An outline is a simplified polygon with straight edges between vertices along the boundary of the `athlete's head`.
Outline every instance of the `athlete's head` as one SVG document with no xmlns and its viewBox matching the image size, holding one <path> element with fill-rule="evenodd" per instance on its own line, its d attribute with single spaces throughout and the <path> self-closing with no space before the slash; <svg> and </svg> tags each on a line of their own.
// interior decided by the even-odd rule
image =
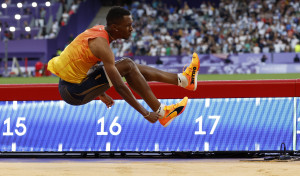
<svg viewBox="0 0 300 176">
<path fill-rule="evenodd" d="M 130 36 L 133 29 L 132 26 L 132 22 L 133 22 L 130 11 L 127 10 L 127 9 L 117 6 L 115 6 L 110 9 L 106 17 L 107 27 L 109 31 L 110 35 L 112 35 L 116 38 L 128 39 Z"/>
</svg>

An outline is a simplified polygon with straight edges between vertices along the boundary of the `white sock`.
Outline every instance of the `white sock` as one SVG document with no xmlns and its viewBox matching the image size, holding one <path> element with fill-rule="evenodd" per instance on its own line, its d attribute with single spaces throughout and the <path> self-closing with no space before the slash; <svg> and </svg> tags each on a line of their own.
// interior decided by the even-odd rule
<svg viewBox="0 0 300 176">
<path fill-rule="evenodd" d="M 177 74 L 178 76 L 178 86 L 184 87 L 184 89 L 187 85 L 188 87 L 188 81 L 186 77 L 181 73 Z"/>
<path fill-rule="evenodd" d="M 161 104 L 157 111 L 155 112 L 159 114 L 160 118 L 162 118 L 163 117 L 165 113 L 164 108 L 165 105 Z"/>
</svg>

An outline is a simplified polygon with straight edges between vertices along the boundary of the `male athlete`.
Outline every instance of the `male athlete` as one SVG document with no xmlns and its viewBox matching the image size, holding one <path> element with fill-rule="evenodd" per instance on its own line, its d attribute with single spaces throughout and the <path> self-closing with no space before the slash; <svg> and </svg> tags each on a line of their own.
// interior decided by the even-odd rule
<svg viewBox="0 0 300 176">
<path fill-rule="evenodd" d="M 197 86 L 197 77 L 200 64 L 199 59 L 196 53 L 193 54 L 192 62 L 183 73 L 175 74 L 166 72 L 144 65 L 137 64 L 128 58 L 123 58 L 116 62 L 110 46 L 111 42 L 117 39 L 128 39 L 131 35 L 133 29 L 132 25 L 133 21 L 129 11 L 121 7 L 112 7 L 106 16 L 107 26 L 99 25 L 85 31 L 77 36 L 64 50 L 60 56 L 55 57 L 49 61 L 48 68 L 52 73 L 60 77 L 59 86 L 59 91 L 63 100 L 72 105 L 81 105 L 89 102 L 93 100 L 97 97 L 109 108 L 114 104 L 114 100 L 104 92 L 114 85 L 115 90 L 122 96 L 124 100 L 128 103 L 147 119 L 149 122 L 154 123 L 158 120 L 165 127 L 169 125 L 172 121 L 176 117 L 183 112 L 187 104 L 188 98 L 184 97 L 182 101 L 176 104 L 167 106 L 160 103 L 155 96 L 148 85 L 147 81 L 157 81 L 177 85 L 190 90 L 196 90 Z M 124 77 L 131 88 L 140 95 L 154 112 L 149 112 L 137 101 L 130 90 L 123 81 L 121 77 Z M 99 64 L 101 61 L 103 64 Z"/>
</svg>

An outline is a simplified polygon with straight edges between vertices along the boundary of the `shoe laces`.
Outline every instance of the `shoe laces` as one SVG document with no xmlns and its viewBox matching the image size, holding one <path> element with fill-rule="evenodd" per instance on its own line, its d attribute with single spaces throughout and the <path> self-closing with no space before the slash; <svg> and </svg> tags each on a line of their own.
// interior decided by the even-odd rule
<svg viewBox="0 0 300 176">
<path fill-rule="evenodd" d="M 174 109 L 175 109 L 179 106 L 180 102 L 177 102 L 179 103 L 169 105 L 167 106 L 168 105 L 164 106 L 164 110 L 167 111 Z"/>
<path fill-rule="evenodd" d="M 171 110 L 173 108 L 174 110 L 177 106 L 176 105 L 178 104 L 171 104 L 173 105 L 164 106 L 164 110 L 167 111 Z"/>
<path fill-rule="evenodd" d="M 183 68 L 183 72 L 188 75 L 192 72 L 193 69 L 191 68 L 193 67 L 191 63 L 187 68 L 187 63 Z"/>
</svg>

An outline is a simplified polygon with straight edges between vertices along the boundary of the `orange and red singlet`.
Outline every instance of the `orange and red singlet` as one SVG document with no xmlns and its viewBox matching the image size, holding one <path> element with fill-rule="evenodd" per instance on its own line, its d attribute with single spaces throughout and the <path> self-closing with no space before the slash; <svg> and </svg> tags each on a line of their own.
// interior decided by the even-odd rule
<svg viewBox="0 0 300 176">
<path fill-rule="evenodd" d="M 80 83 L 87 75 L 88 70 L 94 65 L 101 60 L 101 59 L 94 56 L 89 48 L 88 44 L 88 40 L 99 37 L 105 38 L 109 45 L 109 37 L 104 25 L 98 25 L 86 30 L 82 33 L 77 36 L 64 50 L 61 55 L 53 58 L 48 62 L 48 68 L 51 72 L 59 77 L 64 80 L 71 83 Z"/>
</svg>

